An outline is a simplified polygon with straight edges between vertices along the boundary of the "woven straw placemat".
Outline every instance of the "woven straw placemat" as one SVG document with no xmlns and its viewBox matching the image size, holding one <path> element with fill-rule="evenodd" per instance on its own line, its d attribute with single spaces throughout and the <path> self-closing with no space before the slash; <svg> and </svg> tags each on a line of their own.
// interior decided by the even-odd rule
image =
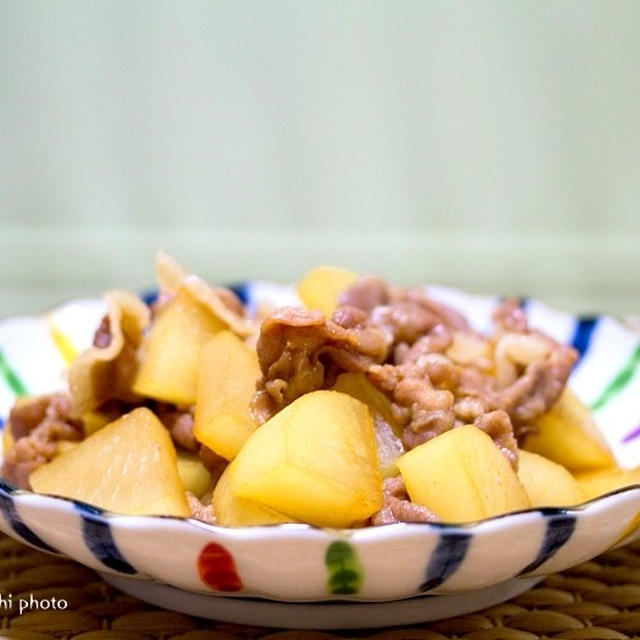
<svg viewBox="0 0 640 640">
<path fill-rule="evenodd" d="M 596 559 L 546 579 L 533 589 L 505 603 L 474 614 L 402 628 L 338 632 L 279 630 L 218 623 L 156 608 L 118 591 L 104 582 L 92 571 L 72 561 L 40 553 L 0 534 L 0 614 L 2 618 L 0 639 L 41 640 L 51 639 L 96 640 L 143 640 L 147 639 L 188 640 L 321 640 L 367 638 L 371 640 L 533 640 L 551 638 L 590 640 L 640 638 L 640 567 L 640 543 L 605 553 Z M 67 602 L 66 610 L 34 610 L 18 611 L 17 602 L 29 599 Z M 10 593 L 12 608 L 7 607 Z"/>
</svg>

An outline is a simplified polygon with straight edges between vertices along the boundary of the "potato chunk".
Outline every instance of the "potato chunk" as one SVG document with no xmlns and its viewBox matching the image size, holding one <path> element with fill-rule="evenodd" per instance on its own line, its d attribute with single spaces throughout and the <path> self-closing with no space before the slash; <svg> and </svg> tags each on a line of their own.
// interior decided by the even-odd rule
<svg viewBox="0 0 640 640">
<path fill-rule="evenodd" d="M 184 491 L 188 491 L 199 498 L 201 497 L 211 489 L 212 483 L 211 475 L 198 455 L 183 451 L 177 451 L 177 466 L 178 472 Z"/>
<path fill-rule="evenodd" d="M 332 389 L 349 395 L 359 400 L 368 406 L 374 420 L 374 429 L 380 470 L 383 478 L 399 475 L 395 460 L 404 453 L 404 447 L 401 439 L 402 429 L 397 425 L 392 416 L 390 399 L 371 384 L 363 373 L 346 372 L 339 375 Z"/>
<path fill-rule="evenodd" d="M 14 445 L 14 439 L 11 433 L 10 428 L 10 424 L 8 423 L 3 426 L 2 432 L 2 445 L 3 453 L 5 456 Z"/>
<path fill-rule="evenodd" d="M 140 365 L 133 386 L 134 392 L 142 396 L 180 405 L 194 404 L 196 400 L 197 374 L 200 353 L 205 344 L 221 329 L 226 328 L 226 324 L 209 309 L 199 302 L 184 289 L 180 289 L 159 314 L 144 341 L 141 350 Z"/>
<path fill-rule="evenodd" d="M 231 487 L 233 470 L 230 465 L 225 470 L 216 485 L 212 499 L 213 510 L 216 518 L 216 523 L 225 526 L 245 526 L 275 524 L 285 523 L 294 521 L 287 516 L 257 502 L 237 497 L 233 493 Z"/>
<path fill-rule="evenodd" d="M 363 373 L 344 372 L 338 376 L 333 386 L 333 389 L 351 396 L 359 400 L 368 406 L 372 414 L 379 414 L 393 429 L 397 436 L 402 436 L 402 429 L 397 426 L 393 420 L 391 408 L 391 401 L 389 397 L 375 387 L 369 381 Z"/>
<path fill-rule="evenodd" d="M 380 508 L 382 503 L 381 482 L 371 415 L 366 405 L 348 395 L 329 390 L 322 390 L 303 395 L 278 413 L 255 431 L 248 439 L 230 466 L 232 477 L 231 489 L 235 497 L 252 500 L 295 519 L 319 526 L 348 527 L 367 518 Z"/>
<path fill-rule="evenodd" d="M 151 411 L 145 408 L 138 408 L 99 430 L 76 446 L 33 472 L 29 478 L 33 491 L 76 499 L 118 513 L 139 515 L 145 514 L 181 516 L 188 517 L 190 513 L 178 473 L 174 446 L 166 429 Z"/>
<path fill-rule="evenodd" d="M 260 377 L 261 373 L 256 352 L 246 345 L 242 340 L 229 330 L 222 330 L 213 337 L 202 350 L 198 371 L 197 398 L 193 433 L 197 440 L 228 460 L 233 459 L 248 437 L 255 430 L 256 425 L 250 415 L 249 404 L 256 387 L 256 380 Z"/>
<path fill-rule="evenodd" d="M 583 501 L 583 494 L 577 481 L 566 468 L 542 456 L 529 452 L 521 450 L 519 454 L 518 476 L 524 487 L 531 501 L 532 507 L 571 506 L 576 505 Z"/>
<path fill-rule="evenodd" d="M 486 433 L 472 425 L 465 425 L 446 432 L 416 447 L 403 455 L 396 461 L 411 500 L 430 509 L 443 521 L 458 523 L 477 520 L 512 511 L 528 508 L 531 504 L 525 490 L 509 462 Z"/>
<path fill-rule="evenodd" d="M 576 478 L 582 490 L 585 500 L 590 500 L 605 494 L 611 491 L 635 484 L 640 484 L 640 467 L 629 469 L 617 468 L 614 468 L 590 472 L 576 474 Z"/>
<path fill-rule="evenodd" d="M 329 265 L 316 267 L 308 272 L 299 282 L 297 286 L 298 295 L 305 306 L 310 309 L 320 309 L 327 317 L 331 316 L 336 308 L 338 295 L 357 279 L 357 275 L 351 271 L 341 268 Z"/>
<path fill-rule="evenodd" d="M 523 444 L 524 449 L 543 456 L 562 465 L 571 471 L 578 472 L 612 467 L 615 463 L 613 456 L 598 429 L 589 410 L 567 386 L 553 407 L 534 422 L 538 430 L 528 435 Z"/>
</svg>

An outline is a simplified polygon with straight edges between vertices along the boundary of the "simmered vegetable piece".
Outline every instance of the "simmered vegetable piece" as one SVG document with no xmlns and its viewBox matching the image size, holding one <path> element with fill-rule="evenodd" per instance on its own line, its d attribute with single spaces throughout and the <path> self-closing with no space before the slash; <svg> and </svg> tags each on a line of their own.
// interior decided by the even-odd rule
<svg viewBox="0 0 640 640">
<path fill-rule="evenodd" d="M 364 404 L 349 396 L 335 391 L 323 390 L 303 395 L 274 416 L 251 435 L 229 467 L 232 476 L 231 491 L 235 497 L 252 500 L 295 519 L 320 526 L 347 527 L 367 518 L 380 508 L 382 501 L 380 472 L 378 466 L 372 420 L 369 410 Z"/>
<path fill-rule="evenodd" d="M 363 373 L 344 372 L 338 376 L 333 387 L 334 390 L 347 394 L 359 400 L 368 406 L 372 414 L 379 414 L 393 429 L 395 434 L 401 437 L 401 431 L 394 422 L 391 411 L 391 402 L 389 397 L 374 387 L 367 379 Z"/>
<path fill-rule="evenodd" d="M 180 450 L 177 454 L 177 463 L 178 473 L 184 490 L 190 492 L 197 497 L 203 496 L 207 491 L 211 490 L 212 481 L 210 473 L 204 465 L 201 459 L 197 455 Z"/>
<path fill-rule="evenodd" d="M 635 484 L 640 484 L 640 467 L 630 469 L 614 468 L 576 474 L 576 477 L 584 496 L 584 500 L 589 500 L 605 494 L 614 490 Z"/>
<path fill-rule="evenodd" d="M 379 465 L 383 478 L 391 477 L 398 474 L 396 459 L 405 452 L 401 437 L 401 430 L 394 421 L 391 411 L 391 403 L 389 397 L 374 387 L 367 379 L 363 373 L 346 372 L 339 375 L 332 389 L 349 395 L 359 400 L 368 406 L 374 420 L 374 427 Z"/>
<path fill-rule="evenodd" d="M 2 430 L 2 447 L 4 456 L 13 446 L 14 444 L 14 439 L 9 429 L 6 425 Z"/>
<path fill-rule="evenodd" d="M 508 512 L 530 507 L 530 501 L 516 473 L 508 461 L 485 432 L 472 425 L 467 425 L 452 429 L 416 447 L 397 459 L 397 463 L 409 495 L 412 501 L 423 505 L 433 511 L 441 520 L 455 523 L 473 521 Z"/>
<path fill-rule="evenodd" d="M 217 523 L 226 526 L 244 526 L 274 524 L 284 523 L 293 521 L 289 517 L 255 501 L 239 498 L 231 490 L 233 469 L 231 464 L 221 476 L 216 486 L 212 499 L 212 503 Z"/>
<path fill-rule="evenodd" d="M 521 450 L 519 454 L 518 476 L 524 487 L 531 501 L 532 507 L 561 506 L 570 506 L 578 504 L 583 501 L 583 495 L 580 486 L 576 480 L 566 468 L 542 456 L 529 452 Z"/>
<path fill-rule="evenodd" d="M 143 343 L 140 366 L 132 389 L 139 395 L 181 405 L 195 404 L 196 397 L 198 362 L 202 348 L 216 333 L 227 326 L 209 309 L 199 302 L 184 289 L 180 289 L 159 314 Z"/>
<path fill-rule="evenodd" d="M 524 441 L 523 448 L 552 460 L 575 472 L 601 469 L 611 467 L 616 463 L 597 427 L 589 410 L 567 386 L 555 405 L 547 412 L 541 415 L 534 423 L 538 430 L 528 435 Z"/>
<path fill-rule="evenodd" d="M 125 514 L 161 514 L 188 517 L 190 513 L 178 473 L 174 446 L 166 429 L 151 411 L 145 408 L 138 408 L 99 430 L 79 444 L 33 472 L 30 477 L 31 486 L 37 493 L 47 493 L 80 500 L 102 508 Z"/>
<path fill-rule="evenodd" d="M 202 443 L 228 460 L 233 459 L 247 438 L 257 428 L 249 413 L 249 404 L 255 389 L 256 381 L 261 374 L 256 353 L 231 331 L 223 329 L 213 337 L 202 350 L 198 371 L 197 398 L 195 416 L 194 435 Z"/>
<path fill-rule="evenodd" d="M 308 272 L 299 282 L 297 286 L 297 292 L 304 305 L 308 308 L 321 310 L 327 316 L 331 316 L 337 305 L 337 300 L 339 293 L 353 283 L 357 277 L 352 271 L 333 266 L 319 266 Z"/>
</svg>

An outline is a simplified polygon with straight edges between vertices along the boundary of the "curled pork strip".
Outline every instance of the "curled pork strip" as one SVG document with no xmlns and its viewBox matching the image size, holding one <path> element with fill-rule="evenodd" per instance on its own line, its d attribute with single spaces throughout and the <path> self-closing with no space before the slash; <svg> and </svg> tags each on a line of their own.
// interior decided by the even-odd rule
<svg viewBox="0 0 640 640">
<path fill-rule="evenodd" d="M 487 399 L 491 407 L 495 409 L 502 409 L 509 414 L 519 435 L 519 428 L 524 428 L 537 417 L 550 409 L 559 397 L 567 381 L 577 357 L 577 352 L 572 347 L 554 342 L 549 356 L 543 359 L 534 360 L 527 365 L 522 373 L 513 383 L 502 389 L 489 389 Z"/>
<path fill-rule="evenodd" d="M 135 402 L 141 400 L 131 389 L 137 366 L 136 351 L 142 341 L 144 332 L 149 323 L 150 313 L 145 304 L 134 295 L 123 291 L 109 291 L 104 296 L 107 307 L 107 313 L 95 333 L 92 347 L 85 350 L 74 360 L 68 372 L 72 416 L 78 417 L 99 407 L 109 400 L 118 400 L 128 402 Z"/>
<path fill-rule="evenodd" d="M 8 421 L 4 428 L 8 429 L 14 439 L 14 444 L 5 456 L 0 474 L 3 478 L 22 488 L 29 488 L 29 476 L 34 470 L 52 460 L 57 452 L 57 442 L 62 441 L 80 441 L 84 435 L 82 423 L 70 416 L 71 406 L 70 399 L 64 394 L 60 393 L 21 401 L 11 409 Z"/>
<path fill-rule="evenodd" d="M 327 320 L 322 312 L 294 307 L 283 307 L 270 314 L 262 324 L 256 348 L 262 373 L 251 403 L 252 416 L 258 424 L 262 424 L 286 405 L 306 393 L 331 386 L 341 371 L 364 372 L 372 362 L 381 362 L 386 358 L 388 350 L 386 341 L 381 331 L 369 325 L 367 313 L 354 307 L 341 307 Z"/>
<path fill-rule="evenodd" d="M 372 516 L 371 524 L 376 526 L 398 522 L 434 522 L 438 520 L 437 516 L 427 508 L 423 506 L 410 501 L 405 488 L 403 480 L 400 476 L 393 477 L 384 479 L 382 488 L 383 498 L 383 505 L 379 511 Z"/>
</svg>

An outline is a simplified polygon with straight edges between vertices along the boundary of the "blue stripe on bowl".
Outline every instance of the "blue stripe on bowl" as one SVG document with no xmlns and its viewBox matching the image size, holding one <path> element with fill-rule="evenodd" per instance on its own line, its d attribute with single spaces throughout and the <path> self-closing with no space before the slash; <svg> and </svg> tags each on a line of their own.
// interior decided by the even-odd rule
<svg viewBox="0 0 640 640">
<path fill-rule="evenodd" d="M 61 555 L 59 552 L 44 541 L 33 531 L 25 524 L 17 511 L 12 495 L 14 490 L 3 482 L 0 482 L 0 511 L 15 533 L 26 542 L 40 550 L 57 555 Z"/>
<path fill-rule="evenodd" d="M 82 503 L 74 502 L 74 506 L 80 513 L 82 524 L 82 531 L 83 539 L 87 547 L 98 561 L 107 567 L 118 572 L 130 575 L 138 572 L 129 564 L 116 545 L 110 526 L 102 514 L 102 510 Z"/>
<path fill-rule="evenodd" d="M 225 286 L 233 292 L 240 300 L 244 306 L 247 306 L 249 299 L 249 283 L 238 283 Z M 149 306 L 156 302 L 159 292 L 157 289 L 149 289 L 141 292 L 139 296 L 142 301 Z"/>
<path fill-rule="evenodd" d="M 157 300 L 158 296 L 158 289 L 151 289 L 143 291 L 139 295 L 140 299 L 148 306 L 151 306 Z"/>
<path fill-rule="evenodd" d="M 515 299 L 519 307 L 525 312 L 530 301 L 527 297 L 523 296 L 503 295 L 498 298 L 498 302 L 501 304 L 511 299 Z"/>
<path fill-rule="evenodd" d="M 571 344 L 578 352 L 580 360 L 588 350 L 591 342 L 592 337 L 598 321 L 598 316 L 586 316 L 578 318 L 576 324 L 573 336 L 571 340 Z"/>
<path fill-rule="evenodd" d="M 576 517 L 567 514 L 563 515 L 558 515 L 555 511 L 553 516 L 546 516 L 546 528 L 543 542 L 535 559 L 521 571 L 522 575 L 533 571 L 555 555 L 558 550 L 567 543 L 573 534 L 576 526 Z M 540 511 L 543 515 L 546 511 L 542 509 Z"/>
<path fill-rule="evenodd" d="M 247 306 L 249 301 L 249 287 L 248 283 L 237 283 L 232 285 L 229 285 L 229 287 L 240 300 L 244 306 Z"/>
<path fill-rule="evenodd" d="M 442 533 L 436 546 L 430 558 L 426 571 L 425 581 L 419 587 L 419 592 L 424 592 L 435 588 L 439 586 L 457 570 L 464 560 L 471 541 L 472 535 L 471 533 L 459 531 L 461 532 Z"/>
</svg>

